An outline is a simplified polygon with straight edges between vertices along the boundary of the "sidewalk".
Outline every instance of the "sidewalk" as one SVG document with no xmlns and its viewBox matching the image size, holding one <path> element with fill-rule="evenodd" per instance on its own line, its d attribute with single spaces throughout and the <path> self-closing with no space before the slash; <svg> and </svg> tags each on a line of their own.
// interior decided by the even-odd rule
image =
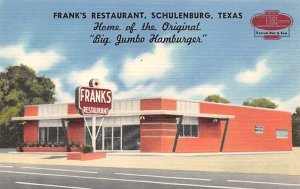
<svg viewBox="0 0 300 189">
<path fill-rule="evenodd" d="M 0 148 L 0 153 L 6 153 L 10 152 L 14 152 L 17 150 L 14 148 Z"/>
<path fill-rule="evenodd" d="M 288 175 L 300 175 L 300 148 L 294 148 L 292 152 L 252 153 L 221 153 L 174 154 L 172 153 L 168 154 L 162 153 L 158 154 L 154 153 L 108 153 L 106 158 L 102 159 L 87 161 L 82 161 L 66 160 L 66 153 L 16 153 L 11 151 L 3 152 L 0 151 L 0 163 L 23 163 L 34 164 L 57 165 L 83 166 L 104 167 L 135 168 L 163 169 L 178 170 L 203 171 L 224 172 L 247 173 L 277 174 Z"/>
</svg>

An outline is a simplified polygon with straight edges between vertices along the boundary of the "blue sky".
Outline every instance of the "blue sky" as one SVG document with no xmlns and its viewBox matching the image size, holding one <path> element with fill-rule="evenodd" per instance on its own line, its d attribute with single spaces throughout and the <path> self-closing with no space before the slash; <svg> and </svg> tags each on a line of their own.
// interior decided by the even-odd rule
<svg viewBox="0 0 300 189">
<path fill-rule="evenodd" d="M 99 78 L 102 86 L 113 90 L 114 98 L 162 97 L 195 100 L 202 100 L 209 94 L 219 94 L 227 98 L 234 104 L 241 104 L 245 100 L 263 97 L 271 99 L 279 105 L 278 109 L 293 111 L 300 105 L 300 14 L 300 1 L 283 2 L 279 1 L 202 1 L 149 1 L 145 2 L 137 1 L 118 1 L 118 3 L 103 1 L 47 1 L 29 0 L 20 2 L 15 0 L 0 0 L 0 71 L 4 71 L 6 67 L 22 63 L 34 68 L 38 75 L 49 77 L 55 82 L 57 89 L 56 95 L 58 102 L 73 102 L 75 86 L 88 84 L 90 78 Z M 201 44 L 169 44 L 165 45 L 150 43 L 137 44 L 109 45 L 93 44 L 89 34 L 100 33 L 113 38 L 118 34 L 135 36 L 137 32 L 130 34 L 126 31 L 112 32 L 93 32 L 93 26 L 96 21 L 108 24 L 116 24 L 122 27 L 129 25 L 134 21 L 139 25 L 148 21 L 158 26 L 167 21 L 194 24 L 200 22 L 202 31 L 196 32 L 182 32 L 181 35 L 190 36 L 207 33 L 206 37 Z M 290 30 L 290 36 L 279 40 L 267 40 L 253 37 L 254 33 L 250 20 L 255 15 L 266 10 L 278 10 L 282 13 L 286 13 L 293 17 L 293 24 Z M 209 12 L 214 19 L 194 20 L 167 20 L 150 18 L 151 12 Z M 148 18 L 143 20 L 132 20 L 90 19 L 90 12 L 133 12 L 142 10 Z M 53 12 L 87 12 L 87 19 L 53 19 Z M 217 12 L 242 12 L 243 19 L 219 19 Z M 166 37 L 176 32 L 159 30 L 154 32 Z M 149 36 L 150 32 L 138 32 L 142 35 Z"/>
</svg>

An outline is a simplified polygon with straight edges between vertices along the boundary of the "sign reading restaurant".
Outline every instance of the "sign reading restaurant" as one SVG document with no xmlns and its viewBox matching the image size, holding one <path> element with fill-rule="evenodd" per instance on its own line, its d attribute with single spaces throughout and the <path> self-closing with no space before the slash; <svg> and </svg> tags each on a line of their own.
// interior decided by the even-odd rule
<svg viewBox="0 0 300 189">
<path fill-rule="evenodd" d="M 94 79 L 90 80 L 89 85 L 91 87 L 77 87 L 76 90 L 76 95 L 75 104 L 81 115 L 95 115 L 93 114 L 100 115 L 107 115 L 112 106 L 112 91 L 108 89 L 103 89 L 99 88 L 99 82 L 97 79 Z"/>
</svg>

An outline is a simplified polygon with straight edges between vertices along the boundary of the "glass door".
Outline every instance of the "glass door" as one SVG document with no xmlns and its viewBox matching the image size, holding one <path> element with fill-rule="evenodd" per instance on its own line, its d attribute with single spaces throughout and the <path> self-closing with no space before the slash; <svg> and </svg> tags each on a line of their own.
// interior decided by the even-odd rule
<svg viewBox="0 0 300 189">
<path fill-rule="evenodd" d="M 112 150 L 112 127 L 104 127 L 104 150 Z"/>
<path fill-rule="evenodd" d="M 121 127 L 113 127 L 113 150 L 121 150 Z"/>
</svg>

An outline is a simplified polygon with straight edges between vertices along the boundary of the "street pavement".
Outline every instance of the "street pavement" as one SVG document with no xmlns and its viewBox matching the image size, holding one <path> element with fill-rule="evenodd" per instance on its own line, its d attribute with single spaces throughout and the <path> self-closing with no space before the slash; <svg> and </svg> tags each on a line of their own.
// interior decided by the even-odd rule
<svg viewBox="0 0 300 189">
<path fill-rule="evenodd" d="M 273 175 L 267 174 L 247 174 L 211 172 L 193 171 L 183 171 L 173 170 L 118 168 L 92 167 L 53 165 L 42 165 L 7 163 L 0 163 L 0 189 L 20 189 L 61 188 L 84 189 L 131 189 L 135 188 L 150 189 L 174 189 L 190 188 L 233 189 L 248 189 L 252 188 L 261 189 L 293 189 L 300 188 L 300 176 Z"/>
</svg>

